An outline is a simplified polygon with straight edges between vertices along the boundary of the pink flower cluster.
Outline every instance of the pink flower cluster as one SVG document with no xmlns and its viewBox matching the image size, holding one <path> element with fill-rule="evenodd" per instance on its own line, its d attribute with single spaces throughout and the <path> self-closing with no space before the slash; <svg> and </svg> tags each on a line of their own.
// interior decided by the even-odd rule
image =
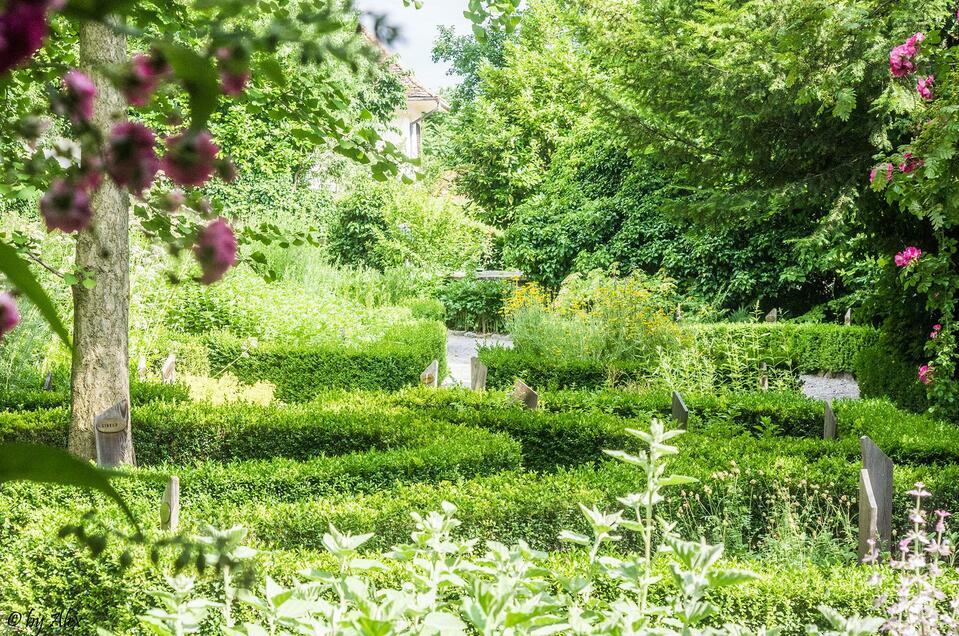
<svg viewBox="0 0 959 636">
<path fill-rule="evenodd" d="M 203 130 L 198 132 L 186 132 L 166 139 L 167 152 L 161 163 L 162 169 L 169 178 L 180 185 L 189 186 L 201 186 L 212 176 L 217 166 L 217 155 L 219 150 L 208 131 Z"/>
<path fill-rule="evenodd" d="M 932 383 L 934 373 L 934 369 L 931 365 L 925 364 L 920 366 L 918 370 L 918 378 L 923 384 L 928 385 Z"/>
<path fill-rule="evenodd" d="M 33 56 L 40 48 L 48 32 L 47 18 L 46 13 L 48 9 L 57 10 L 66 3 L 61 0 L 46 2 L 42 0 L 9 0 L 0 16 L 0 75 L 18 66 Z"/>
<path fill-rule="evenodd" d="M 193 249 L 203 273 L 201 279 L 204 284 L 210 284 L 221 279 L 226 272 L 236 264 L 237 243 L 234 233 L 226 221 L 222 218 L 217 218 L 200 231 Z"/>
<path fill-rule="evenodd" d="M 932 89 L 935 79 L 933 75 L 928 75 L 927 77 L 918 79 L 916 88 L 918 93 L 926 100 L 931 100 L 933 97 Z"/>
<path fill-rule="evenodd" d="M 932 326 L 932 330 L 929 336 L 930 339 L 937 339 L 942 329 L 942 324 L 936 324 Z"/>
<path fill-rule="evenodd" d="M 92 212 L 89 195 L 86 189 L 65 179 L 57 179 L 41 199 L 40 206 L 48 231 L 58 229 L 66 233 L 82 230 L 88 226 L 92 218 Z"/>
<path fill-rule="evenodd" d="M 128 188 L 139 197 L 151 185 L 159 168 L 159 162 L 155 150 L 155 135 L 147 126 L 136 122 L 122 122 L 114 126 L 107 141 L 106 156 L 106 170 L 111 177 L 119 186 Z"/>
<path fill-rule="evenodd" d="M 96 88 L 90 77 L 75 69 L 67 72 L 63 79 L 65 91 L 55 99 L 53 106 L 55 112 L 67 118 L 76 125 L 85 125 L 89 123 L 93 115 L 94 99 L 96 95 Z"/>
<path fill-rule="evenodd" d="M 923 166 L 925 161 L 916 157 L 910 152 L 906 152 L 903 156 L 903 162 L 899 164 L 898 169 L 904 174 L 908 174 Z"/>
<path fill-rule="evenodd" d="M 21 318 L 15 301 L 13 297 L 10 293 L 0 293 L 0 337 L 14 329 L 19 323 Z"/>
<path fill-rule="evenodd" d="M 913 246 L 909 246 L 902 251 L 896 254 L 894 259 L 895 263 L 898 267 L 905 267 L 909 265 L 920 258 L 922 253 L 920 249 Z"/>
<path fill-rule="evenodd" d="M 130 105 L 141 107 L 147 104 L 163 78 L 170 72 L 170 67 L 159 53 L 155 52 L 151 54 L 139 54 L 133 57 L 121 80 L 121 90 Z"/>
<path fill-rule="evenodd" d="M 916 65 L 914 59 L 918 52 L 919 45 L 923 42 L 925 38 L 924 34 L 916 32 L 906 42 L 895 47 L 889 52 L 889 59 L 890 71 L 894 77 L 905 77 L 912 74 L 916 71 Z"/>
<path fill-rule="evenodd" d="M 216 50 L 216 56 L 220 63 L 221 90 L 225 95 L 235 96 L 242 93 L 250 77 L 247 56 L 240 47 L 221 47 Z"/>
</svg>

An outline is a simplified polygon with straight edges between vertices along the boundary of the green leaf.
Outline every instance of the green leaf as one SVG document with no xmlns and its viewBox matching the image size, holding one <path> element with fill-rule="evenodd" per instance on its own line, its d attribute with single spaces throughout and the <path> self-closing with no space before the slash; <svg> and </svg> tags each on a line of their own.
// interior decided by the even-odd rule
<svg viewBox="0 0 959 636">
<path fill-rule="evenodd" d="M 286 87 L 288 83 L 282 68 L 276 58 L 268 57 L 260 64 L 260 68 L 265 75 L 274 83 L 278 86 L 282 87 Z"/>
<path fill-rule="evenodd" d="M 61 449 L 46 446 L 18 443 L 0 444 L 0 483 L 8 481 L 28 481 L 94 489 L 113 499 L 120 507 L 139 533 L 139 525 L 125 502 L 109 482 L 109 477 L 118 473 L 101 470 Z"/>
<path fill-rule="evenodd" d="M 17 252 L 14 248 L 0 241 L 0 270 L 14 287 L 33 303 L 50 326 L 67 347 L 72 350 L 72 346 L 69 333 L 61 320 L 53 303 L 45 291 L 37 281 L 26 262 Z"/>
<path fill-rule="evenodd" d="M 168 42 L 162 42 L 155 44 L 163 53 L 177 77 L 182 81 L 190 97 L 191 129 L 198 130 L 205 128 L 207 120 L 217 107 L 220 91 L 218 75 L 209 58 L 200 55 L 190 48 Z"/>
</svg>

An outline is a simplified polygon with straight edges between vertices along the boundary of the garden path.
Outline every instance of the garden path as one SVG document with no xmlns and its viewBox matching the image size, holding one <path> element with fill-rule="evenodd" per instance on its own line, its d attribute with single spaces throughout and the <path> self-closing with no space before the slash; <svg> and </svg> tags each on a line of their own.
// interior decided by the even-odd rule
<svg viewBox="0 0 959 636">
<path fill-rule="evenodd" d="M 471 358 L 477 355 L 477 347 L 489 344 L 497 344 L 508 347 L 512 347 L 512 342 L 509 336 L 490 334 L 486 335 L 467 332 L 449 331 L 447 337 L 447 362 L 449 369 L 449 374 L 444 382 L 444 386 L 470 386 L 471 370 Z"/>
<path fill-rule="evenodd" d="M 471 358 L 477 355 L 478 347 L 491 344 L 512 347 L 512 342 L 509 336 L 494 334 L 478 334 L 471 332 L 449 331 L 447 337 L 447 359 L 449 374 L 443 382 L 443 386 L 470 386 Z M 856 399 L 860 397 L 858 384 L 852 376 L 827 377 L 818 375 L 801 375 L 802 392 L 809 397 L 820 400 Z"/>
</svg>

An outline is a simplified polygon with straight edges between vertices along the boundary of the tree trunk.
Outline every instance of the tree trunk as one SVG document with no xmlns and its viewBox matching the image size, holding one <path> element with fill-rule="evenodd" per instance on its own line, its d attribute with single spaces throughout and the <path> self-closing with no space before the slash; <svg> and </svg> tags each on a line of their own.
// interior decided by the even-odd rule
<svg viewBox="0 0 959 636">
<path fill-rule="evenodd" d="M 129 196 L 106 177 L 99 190 L 92 196 L 93 220 L 89 228 L 78 235 L 75 264 L 79 270 L 91 272 L 96 282 L 94 289 L 87 289 L 79 284 L 73 287 L 74 311 L 74 354 L 72 366 L 72 413 L 68 449 L 81 458 L 96 459 L 94 422 L 97 415 L 122 400 L 129 400 L 128 338 L 129 326 Z M 113 124 L 125 117 L 126 105 L 122 96 L 98 69 L 105 65 L 126 61 L 126 38 L 99 24 L 84 23 L 80 32 L 80 59 L 82 69 L 92 77 L 97 89 L 93 122 L 106 138 Z M 124 463 L 135 463 L 128 419 L 128 443 L 122 454 Z"/>
</svg>

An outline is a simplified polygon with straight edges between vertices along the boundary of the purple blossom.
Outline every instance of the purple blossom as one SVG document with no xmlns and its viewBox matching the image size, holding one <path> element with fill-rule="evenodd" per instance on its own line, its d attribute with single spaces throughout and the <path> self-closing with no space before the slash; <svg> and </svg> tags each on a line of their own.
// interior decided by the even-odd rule
<svg viewBox="0 0 959 636">
<path fill-rule="evenodd" d="M 92 218 L 92 211 L 88 194 L 83 188 L 64 179 L 57 179 L 40 200 L 40 209 L 48 231 L 53 232 L 56 228 L 66 233 L 83 230 L 88 226 Z"/>
<path fill-rule="evenodd" d="M 167 153 L 163 158 L 161 164 L 164 171 L 170 179 L 181 185 L 190 186 L 199 186 L 205 183 L 212 175 L 216 169 L 217 163 L 218 146 L 213 142 L 209 132 L 204 130 L 196 133 L 188 132 L 166 139 Z"/>
<path fill-rule="evenodd" d="M 0 75 L 30 59 L 39 50 L 48 32 L 46 16 L 46 8 L 43 3 L 28 2 L 24 0 L 10 0 L 0 17 Z"/>
<path fill-rule="evenodd" d="M 925 164 L 923 160 L 915 157 L 910 151 L 903 154 L 903 161 L 898 167 L 901 173 L 908 174 Z"/>
<path fill-rule="evenodd" d="M 942 329 L 941 324 L 936 324 L 932 326 L 932 331 L 929 336 L 930 339 L 937 339 Z"/>
<path fill-rule="evenodd" d="M 76 125 L 89 123 L 93 115 L 94 101 L 96 89 L 91 77 L 75 69 L 66 73 L 63 79 L 65 94 L 55 105 L 55 110 L 60 114 L 68 118 Z"/>
<path fill-rule="evenodd" d="M 243 51 L 239 48 L 221 47 L 216 50 L 216 56 L 220 62 L 220 70 L 221 90 L 225 95 L 235 96 L 241 94 L 250 78 L 248 67 Z"/>
<path fill-rule="evenodd" d="M 932 383 L 934 374 L 934 369 L 931 365 L 925 364 L 920 366 L 918 372 L 918 378 L 923 384 L 928 385 Z"/>
<path fill-rule="evenodd" d="M 133 57 L 125 74 L 122 79 L 121 89 L 129 104 L 140 107 L 145 106 L 156 90 L 160 81 L 170 70 L 164 59 L 158 54 L 139 54 Z"/>
<path fill-rule="evenodd" d="M 21 317 L 16 303 L 13 297 L 10 293 L 0 293 L 0 337 L 10 332 L 19 324 Z"/>
<path fill-rule="evenodd" d="M 915 72 L 916 68 L 915 62 L 913 58 L 918 54 L 918 46 L 924 41 L 925 37 L 923 33 L 914 33 L 906 42 L 895 47 L 890 51 L 889 58 L 890 71 L 894 77 L 905 77 Z"/>
<path fill-rule="evenodd" d="M 883 170 L 885 173 L 885 177 L 886 183 L 890 182 L 892 179 L 894 171 L 894 167 L 892 163 L 886 163 L 879 166 L 873 168 L 870 173 L 870 183 L 874 182 L 879 170 Z"/>
<path fill-rule="evenodd" d="M 201 282 L 208 285 L 220 280 L 227 271 L 236 264 L 237 243 L 234 233 L 226 221 L 222 217 L 213 221 L 199 232 L 194 248 L 194 252 L 203 272 Z"/>
<path fill-rule="evenodd" d="M 123 122 L 114 126 L 107 143 L 107 171 L 116 183 L 122 187 L 128 187 L 132 193 L 139 196 L 152 184 L 160 165 L 155 152 L 155 137 L 153 132 L 142 124 L 134 122 Z"/>
<path fill-rule="evenodd" d="M 927 77 L 918 79 L 916 88 L 918 93 L 926 100 L 931 100 L 933 97 L 932 89 L 935 79 L 933 75 L 928 75 Z"/>
</svg>

